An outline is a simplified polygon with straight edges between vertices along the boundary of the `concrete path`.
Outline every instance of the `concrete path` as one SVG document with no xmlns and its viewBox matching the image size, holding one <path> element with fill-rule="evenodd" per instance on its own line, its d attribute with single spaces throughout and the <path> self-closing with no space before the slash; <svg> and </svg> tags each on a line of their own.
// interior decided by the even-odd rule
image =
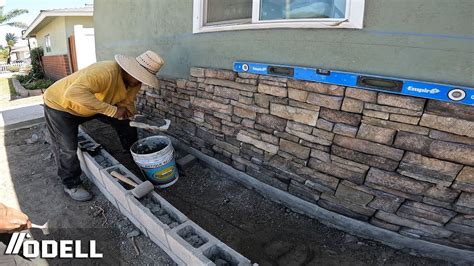
<svg viewBox="0 0 474 266">
<path fill-rule="evenodd" d="M 43 107 L 39 104 L 33 104 L 31 105 L 14 108 L 2 111 L 0 111 L 0 131 L 5 131 L 9 130 L 22 128 L 29 127 L 36 124 L 43 123 L 44 119 Z"/>
<path fill-rule="evenodd" d="M 39 105 L 43 103 L 42 96 L 38 96 L 18 99 L 11 93 L 10 86 L 8 79 L 0 77 L 0 131 L 3 131 L 27 127 L 37 124 L 43 121 L 44 114 L 43 113 L 43 107 Z"/>
<path fill-rule="evenodd" d="M 2 78 L 0 78 L 0 103 L 2 103 L 10 101 L 12 97 L 10 93 L 10 88 L 9 84 L 8 79 Z"/>
</svg>

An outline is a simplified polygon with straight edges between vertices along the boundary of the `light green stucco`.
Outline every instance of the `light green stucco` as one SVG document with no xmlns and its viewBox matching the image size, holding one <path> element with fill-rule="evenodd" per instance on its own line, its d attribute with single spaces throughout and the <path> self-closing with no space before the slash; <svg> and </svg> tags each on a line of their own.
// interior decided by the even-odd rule
<svg viewBox="0 0 474 266">
<path fill-rule="evenodd" d="M 67 42 L 66 37 L 65 20 L 64 16 L 55 18 L 48 24 L 36 33 L 36 38 L 38 42 L 38 45 L 44 48 L 46 47 L 45 42 L 45 36 L 49 34 L 51 42 L 51 51 L 49 52 L 44 49 L 44 54 L 48 56 L 53 55 L 63 55 L 68 53 Z"/>
<path fill-rule="evenodd" d="M 68 54 L 68 37 L 74 34 L 74 25 L 82 25 L 87 28 L 93 27 L 93 18 L 89 16 L 90 17 L 56 17 L 49 23 L 39 30 L 36 34 L 36 38 L 38 42 L 38 45 L 44 48 L 46 47 L 45 42 L 45 36 L 49 34 L 51 39 L 51 52 L 47 52 L 45 48 L 44 51 L 45 55 L 61 55 Z"/>
<path fill-rule="evenodd" d="M 198 66 L 231 69 L 233 61 L 241 60 L 320 67 L 331 69 L 376 74 L 471 86 L 474 84 L 474 0 L 432 0 L 424 1 L 402 0 L 366 0 L 366 9 L 364 19 L 364 30 L 330 29 L 274 29 L 192 34 L 192 1 L 140 0 L 103 0 L 94 2 L 94 23 L 96 39 L 96 50 L 98 60 L 112 59 L 114 54 L 119 53 L 130 55 L 137 55 L 147 49 L 155 50 L 165 59 L 166 64 L 161 73 L 165 76 L 178 77 L 187 77 L 190 66 Z"/>
<path fill-rule="evenodd" d="M 93 17 L 89 16 L 85 16 L 81 17 L 65 17 L 66 21 L 66 36 L 68 37 L 72 35 L 74 35 L 74 26 L 77 25 L 83 25 L 84 28 L 93 28 L 94 24 L 93 19 Z"/>
</svg>

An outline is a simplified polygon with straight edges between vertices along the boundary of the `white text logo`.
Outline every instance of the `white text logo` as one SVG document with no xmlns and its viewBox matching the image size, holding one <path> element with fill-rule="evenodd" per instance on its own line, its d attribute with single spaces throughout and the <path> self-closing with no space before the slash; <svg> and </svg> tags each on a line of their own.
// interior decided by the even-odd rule
<svg viewBox="0 0 474 266">
<path fill-rule="evenodd" d="M 29 239 L 31 236 L 27 233 L 13 233 L 12 237 L 5 252 L 5 255 L 18 255 L 21 249 L 22 249 L 24 257 L 29 258 L 38 258 L 36 257 L 47 258 L 103 258 L 103 254 L 96 251 L 96 240 L 90 240 L 90 249 L 88 252 L 84 252 L 81 248 L 81 240 L 44 240 L 40 241 Z"/>
<path fill-rule="evenodd" d="M 265 71 L 268 69 L 265 67 L 252 67 L 252 70 L 257 71 Z"/>
<path fill-rule="evenodd" d="M 410 91 L 414 91 L 419 93 L 423 93 L 436 94 L 440 92 L 440 90 L 436 88 L 430 89 L 422 88 L 418 88 L 410 86 L 407 89 Z"/>
</svg>

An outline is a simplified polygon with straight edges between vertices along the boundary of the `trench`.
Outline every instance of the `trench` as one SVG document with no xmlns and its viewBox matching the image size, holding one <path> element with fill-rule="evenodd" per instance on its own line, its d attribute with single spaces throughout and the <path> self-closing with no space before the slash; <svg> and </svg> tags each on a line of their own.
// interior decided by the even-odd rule
<svg viewBox="0 0 474 266">
<path fill-rule="evenodd" d="M 252 261 L 264 265 L 303 265 L 328 264 L 375 265 L 399 263 L 406 264 L 435 265 L 448 265 L 448 262 L 414 256 L 402 251 L 394 249 L 376 242 L 355 237 L 333 228 L 328 227 L 311 218 L 296 213 L 277 203 L 270 201 L 253 190 L 248 189 L 228 178 L 225 174 L 210 168 L 198 161 L 179 173 L 180 175 L 178 182 L 169 188 L 156 190 L 159 194 L 201 227 L 223 242 Z M 139 177 L 142 178 L 140 170 L 135 164 L 130 154 L 122 149 L 113 129 L 108 126 L 97 121 L 91 121 L 86 124 L 85 130 L 96 141 L 104 146 L 116 159 Z M 222 259 L 232 264 L 228 257 L 218 250 L 212 250 L 207 256 L 215 261 Z M 183 231 L 183 238 L 194 236 Z M 179 157 L 187 155 L 182 151 L 177 151 Z M 188 239 L 191 244 L 198 239 Z"/>
</svg>

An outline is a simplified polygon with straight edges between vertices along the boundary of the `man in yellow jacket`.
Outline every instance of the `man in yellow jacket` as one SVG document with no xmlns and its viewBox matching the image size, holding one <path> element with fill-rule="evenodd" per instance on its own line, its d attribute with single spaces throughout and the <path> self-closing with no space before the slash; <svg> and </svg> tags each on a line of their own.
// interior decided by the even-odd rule
<svg viewBox="0 0 474 266">
<path fill-rule="evenodd" d="M 62 180 L 65 192 L 70 195 L 72 199 L 79 201 L 87 201 L 93 197 L 82 185 L 80 177 L 81 173 L 80 164 L 76 153 L 78 144 L 77 138 L 79 125 L 92 119 L 98 119 L 111 125 L 117 132 L 124 149 L 128 150 L 137 139 L 137 130 L 129 126 L 129 118 L 136 113 L 135 104 L 135 98 L 142 84 L 157 88 L 159 84 L 156 75 L 164 63 L 163 59 L 153 51 L 148 51 L 135 58 L 121 55 L 115 55 L 115 61 L 107 61 L 99 62 L 72 74 L 56 82 L 48 88 L 44 94 L 45 106 L 44 110 L 47 127 L 51 135 L 53 152 L 58 168 L 58 175 Z"/>
</svg>

